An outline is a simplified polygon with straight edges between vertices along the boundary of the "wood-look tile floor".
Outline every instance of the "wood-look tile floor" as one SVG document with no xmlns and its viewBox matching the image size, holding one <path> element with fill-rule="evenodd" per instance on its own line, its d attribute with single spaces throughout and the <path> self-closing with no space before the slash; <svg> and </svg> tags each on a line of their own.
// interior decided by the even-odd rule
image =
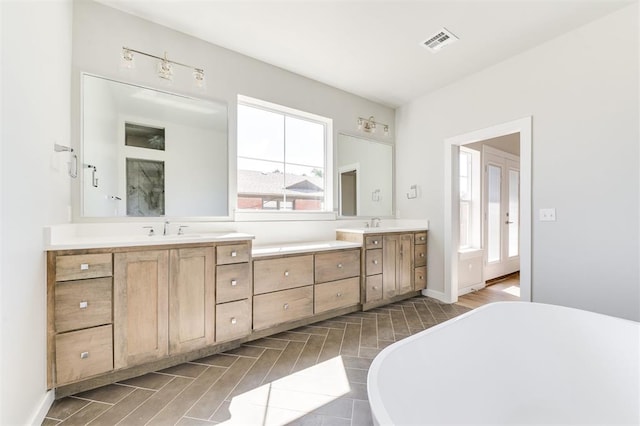
<svg viewBox="0 0 640 426">
<path fill-rule="evenodd" d="M 58 400 L 51 406 L 43 425 L 116 425 L 201 425 L 224 424 L 259 425 L 270 424 L 321 425 L 372 425 L 366 390 L 366 377 L 373 358 L 385 347 L 394 342 L 466 312 L 471 309 L 460 304 L 442 304 L 426 297 L 416 297 L 366 312 L 358 312 L 314 324 L 245 344 L 233 350 Z"/>
</svg>

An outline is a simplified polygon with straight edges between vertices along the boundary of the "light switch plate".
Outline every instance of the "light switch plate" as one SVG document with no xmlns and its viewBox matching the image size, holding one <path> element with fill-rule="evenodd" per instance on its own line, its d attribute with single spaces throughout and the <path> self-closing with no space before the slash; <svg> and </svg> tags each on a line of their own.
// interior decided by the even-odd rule
<svg viewBox="0 0 640 426">
<path fill-rule="evenodd" d="M 556 209 L 554 208 L 545 208 L 539 210 L 539 220 L 542 221 L 556 221 Z"/>
</svg>

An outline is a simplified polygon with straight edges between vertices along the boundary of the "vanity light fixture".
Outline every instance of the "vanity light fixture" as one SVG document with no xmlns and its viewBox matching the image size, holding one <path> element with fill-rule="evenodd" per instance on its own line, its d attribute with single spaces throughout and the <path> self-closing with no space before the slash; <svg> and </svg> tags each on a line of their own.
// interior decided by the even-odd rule
<svg viewBox="0 0 640 426">
<path fill-rule="evenodd" d="M 375 121 L 374 116 L 371 116 L 367 119 L 358 116 L 357 125 L 357 129 L 369 133 L 375 133 L 378 125 L 383 127 L 384 136 L 389 136 L 389 125 Z"/>
<path fill-rule="evenodd" d="M 204 87 L 205 80 L 204 69 L 195 67 L 168 59 L 166 51 L 163 58 L 152 54 L 151 54 L 123 46 L 121 62 L 124 68 L 134 68 L 134 53 L 159 60 L 157 67 L 158 77 L 166 80 L 171 81 L 174 73 L 173 69 L 175 64 L 176 65 L 194 70 L 193 71 L 194 84 L 199 88 Z"/>
</svg>

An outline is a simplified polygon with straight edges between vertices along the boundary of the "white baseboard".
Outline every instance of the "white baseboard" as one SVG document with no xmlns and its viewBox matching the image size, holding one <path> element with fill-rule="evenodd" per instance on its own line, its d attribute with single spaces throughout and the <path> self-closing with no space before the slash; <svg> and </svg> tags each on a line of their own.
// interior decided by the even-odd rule
<svg viewBox="0 0 640 426">
<path fill-rule="evenodd" d="M 458 290 L 458 296 L 461 296 L 468 293 L 475 291 L 480 290 L 486 287 L 486 285 L 483 281 L 483 283 L 478 284 L 463 288 Z"/>
<path fill-rule="evenodd" d="M 449 303 L 446 297 L 445 293 L 442 292 L 429 289 L 424 289 L 421 291 L 423 296 L 430 297 L 438 300 L 445 303 Z"/>
<path fill-rule="evenodd" d="M 42 424 L 46 416 L 54 401 L 55 394 L 53 390 L 48 390 L 45 394 L 42 401 L 37 409 L 34 413 L 29 424 L 31 425 L 38 426 Z"/>
</svg>

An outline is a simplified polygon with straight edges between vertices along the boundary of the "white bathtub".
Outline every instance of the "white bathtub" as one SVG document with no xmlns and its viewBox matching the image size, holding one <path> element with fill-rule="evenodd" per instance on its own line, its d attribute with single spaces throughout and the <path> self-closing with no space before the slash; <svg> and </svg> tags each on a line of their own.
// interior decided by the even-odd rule
<svg viewBox="0 0 640 426">
<path fill-rule="evenodd" d="M 501 302 L 487 305 L 400 341 L 384 349 L 374 360 L 368 374 L 367 387 L 374 423 L 384 425 L 473 424 L 640 424 L 640 323 L 565 307 L 525 302 Z"/>
</svg>

